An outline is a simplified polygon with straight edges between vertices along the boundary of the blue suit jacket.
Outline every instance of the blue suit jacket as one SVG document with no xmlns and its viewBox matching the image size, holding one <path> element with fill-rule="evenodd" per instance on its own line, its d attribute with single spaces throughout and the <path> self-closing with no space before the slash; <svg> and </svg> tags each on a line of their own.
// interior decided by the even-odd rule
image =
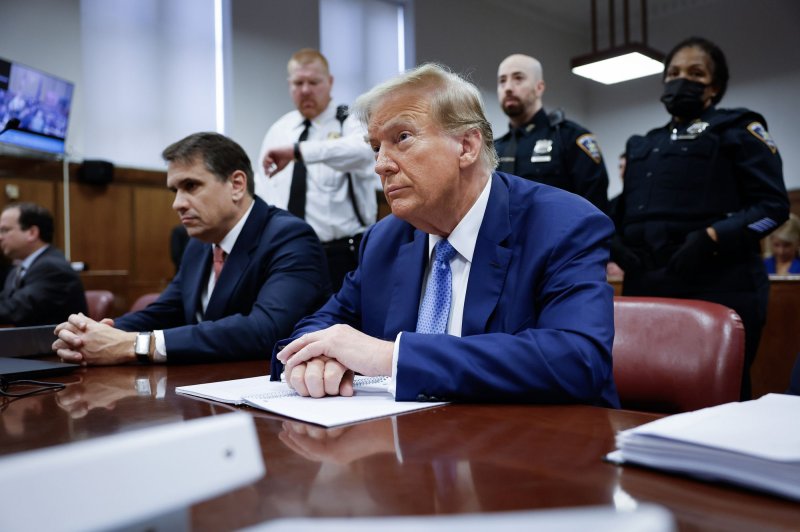
<svg viewBox="0 0 800 532">
<path fill-rule="evenodd" d="M 276 341 L 286 336 L 301 317 L 317 309 L 329 293 L 329 282 L 323 250 L 313 230 L 302 220 L 255 197 L 254 206 L 226 262 L 210 299 L 202 322 L 198 323 L 196 315 L 201 306 L 201 298 L 211 267 L 211 245 L 192 238 L 185 249 L 178 273 L 156 302 L 141 311 L 127 314 L 114 322 L 117 328 L 130 331 L 164 330 L 168 361 L 173 362 L 188 362 L 262 358 L 267 359 Z"/>
<path fill-rule="evenodd" d="M 465 302 L 462 337 L 414 333 L 428 252 L 427 235 L 393 216 L 386 217 L 365 233 L 358 270 L 348 275 L 341 290 L 318 311 L 298 324 L 291 338 L 338 323 L 346 323 L 371 336 L 393 341 L 401 330 L 397 375 L 397 400 L 446 400 L 492 402 L 582 403 L 619 406 L 612 373 L 613 313 L 613 288 L 607 283 L 605 271 L 613 227 L 610 220 L 586 200 L 570 193 L 497 172 L 492 177 L 490 197 L 477 240 Z M 280 364 L 273 358 L 273 379 L 279 374 Z"/>
</svg>

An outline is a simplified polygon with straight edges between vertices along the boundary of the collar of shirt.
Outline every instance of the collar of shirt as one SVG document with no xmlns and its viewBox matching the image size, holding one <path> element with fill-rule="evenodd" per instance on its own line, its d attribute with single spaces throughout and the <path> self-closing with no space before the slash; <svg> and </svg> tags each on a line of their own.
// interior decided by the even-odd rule
<svg viewBox="0 0 800 532">
<path fill-rule="evenodd" d="M 49 248 L 49 244 L 43 246 L 29 255 L 23 260 L 19 263 L 19 267 L 22 272 L 26 272 L 30 267 L 35 260 Z"/>
<path fill-rule="evenodd" d="M 253 200 L 249 208 L 236 224 L 217 245 L 219 245 L 227 255 L 230 255 L 238 237 L 242 230 L 244 225 L 250 214 L 255 203 Z"/>
<path fill-rule="evenodd" d="M 450 243 L 460 255 L 471 264 L 479 230 L 483 220 L 488 203 L 491 187 L 492 178 L 491 175 L 482 191 L 473 205 L 447 238 Z M 428 239 L 429 247 L 429 261 L 435 245 L 442 237 L 430 234 Z"/>
<path fill-rule="evenodd" d="M 311 126 L 309 132 L 309 136 L 310 138 L 315 128 L 319 128 L 321 124 L 327 123 L 328 121 L 335 120 L 336 108 L 337 108 L 332 99 L 328 106 L 317 116 L 311 120 Z M 297 115 L 298 121 L 295 127 L 298 137 L 303 130 L 305 118 L 298 110 Z"/>
</svg>

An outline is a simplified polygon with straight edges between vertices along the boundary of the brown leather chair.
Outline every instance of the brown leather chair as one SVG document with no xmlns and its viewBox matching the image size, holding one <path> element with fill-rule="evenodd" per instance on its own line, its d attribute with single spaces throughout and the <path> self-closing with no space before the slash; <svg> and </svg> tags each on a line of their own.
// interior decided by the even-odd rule
<svg viewBox="0 0 800 532">
<path fill-rule="evenodd" d="M 672 413 L 688 411 L 738 400 L 744 361 L 744 330 L 739 314 L 724 306 L 704 301 L 645 297 L 614 297 L 615 337 L 613 346 L 614 376 L 622 407 L 628 409 Z"/>
<path fill-rule="evenodd" d="M 137 298 L 131 307 L 129 312 L 136 312 L 145 308 L 159 297 L 161 293 L 147 293 Z"/>
<path fill-rule="evenodd" d="M 107 290 L 86 290 L 85 295 L 87 303 L 89 317 L 98 321 L 104 318 L 108 318 L 112 317 L 114 302 L 114 296 L 112 292 Z"/>
</svg>

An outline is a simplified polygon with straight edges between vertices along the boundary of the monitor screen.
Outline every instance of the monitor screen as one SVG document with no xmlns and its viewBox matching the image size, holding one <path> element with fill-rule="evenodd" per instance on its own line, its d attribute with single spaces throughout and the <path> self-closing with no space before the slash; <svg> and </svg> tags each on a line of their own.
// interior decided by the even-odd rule
<svg viewBox="0 0 800 532">
<path fill-rule="evenodd" d="M 64 154 L 69 115 L 73 96 L 74 84 L 70 82 L 25 65 L 0 58 L 0 130 L 5 130 L 0 135 L 0 146 L 16 146 L 21 148 L 54 154 Z"/>
</svg>

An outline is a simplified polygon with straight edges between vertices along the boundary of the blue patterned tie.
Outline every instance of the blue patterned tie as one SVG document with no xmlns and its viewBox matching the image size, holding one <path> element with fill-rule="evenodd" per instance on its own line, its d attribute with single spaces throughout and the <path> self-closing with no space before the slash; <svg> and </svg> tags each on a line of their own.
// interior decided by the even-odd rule
<svg viewBox="0 0 800 532">
<path fill-rule="evenodd" d="M 452 278 L 450 261 L 457 252 L 447 240 L 443 238 L 434 247 L 435 260 L 429 276 L 423 300 L 419 310 L 416 332 L 426 334 L 442 334 L 446 333 L 451 302 L 452 286 Z"/>
</svg>

